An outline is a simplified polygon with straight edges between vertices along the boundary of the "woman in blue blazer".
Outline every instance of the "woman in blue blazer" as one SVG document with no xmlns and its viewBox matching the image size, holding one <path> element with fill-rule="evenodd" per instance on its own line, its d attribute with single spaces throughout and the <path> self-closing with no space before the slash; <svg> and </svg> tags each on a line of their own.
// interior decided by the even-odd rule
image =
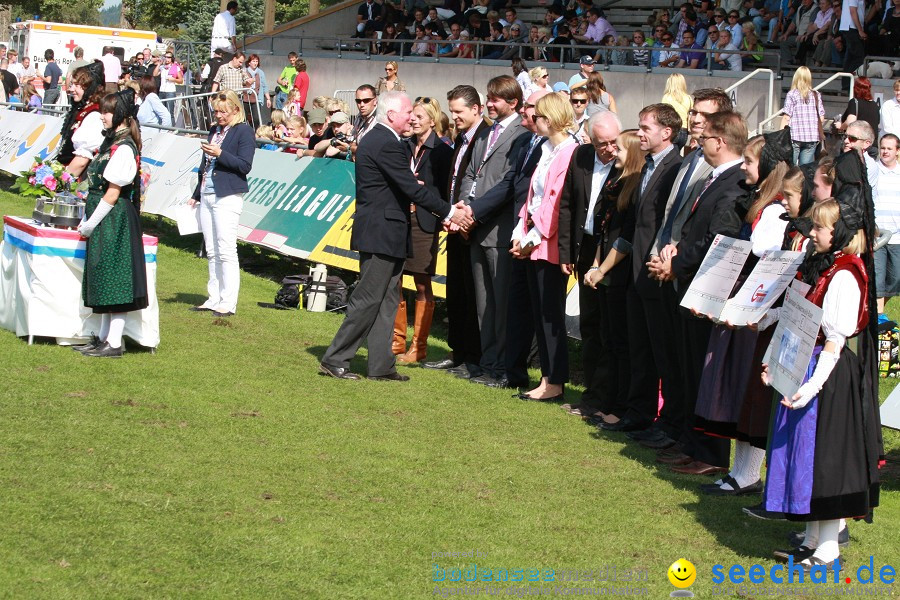
<svg viewBox="0 0 900 600">
<path fill-rule="evenodd" d="M 199 171 L 199 180 L 189 204 L 200 204 L 200 223 L 209 263 L 208 299 L 203 304 L 190 308 L 196 311 L 211 311 L 217 317 L 232 316 L 236 310 L 240 281 L 237 248 L 237 230 L 243 203 L 243 194 L 248 191 L 247 174 L 251 171 L 255 148 L 255 135 L 253 129 L 246 124 L 242 104 L 234 92 L 228 90 L 213 97 L 212 102 L 216 124 L 211 128 L 207 142 L 200 145 L 203 153 Z"/>
</svg>

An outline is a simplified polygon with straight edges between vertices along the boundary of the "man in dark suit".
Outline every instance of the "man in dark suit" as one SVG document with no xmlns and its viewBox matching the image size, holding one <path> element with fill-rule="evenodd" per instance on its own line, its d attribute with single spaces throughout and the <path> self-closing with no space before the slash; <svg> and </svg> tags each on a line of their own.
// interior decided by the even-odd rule
<svg viewBox="0 0 900 600">
<path fill-rule="evenodd" d="M 449 357 L 436 361 L 423 363 L 424 368 L 437 369 L 447 369 L 459 376 L 470 377 L 470 370 L 477 370 L 481 356 L 481 344 L 475 300 L 474 284 L 468 244 L 459 232 L 451 232 L 446 239 L 446 302 L 448 322 L 447 342 L 451 352 Z M 468 85 L 458 85 L 447 94 L 449 112 L 459 132 L 455 141 L 451 175 L 448 185 L 448 197 L 454 205 L 459 201 L 461 181 L 471 159 L 474 137 L 491 126 L 482 116 L 483 107 L 477 89 Z"/>
<path fill-rule="evenodd" d="M 616 397 L 617 390 L 612 389 L 611 366 L 608 343 L 602 331 L 601 318 L 602 296 L 606 289 L 602 286 L 595 288 L 584 284 L 584 278 L 594 261 L 598 245 L 600 196 L 606 184 L 617 180 L 618 174 L 615 164 L 617 153 L 616 140 L 623 129 L 617 115 L 609 110 L 593 115 L 586 127 L 593 143 L 583 145 L 576 150 L 570 163 L 560 200 L 558 228 L 560 265 L 565 274 L 570 275 L 575 272 L 579 290 L 579 320 L 585 388 L 580 404 L 567 408 L 574 414 L 587 417 L 601 411 L 617 413 L 609 403 L 610 399 Z"/>
<path fill-rule="evenodd" d="M 717 234 L 735 237 L 740 233 L 741 221 L 735 211 L 735 200 L 748 191 L 744 183 L 745 176 L 741 170 L 742 158 L 748 135 L 746 121 L 736 112 L 719 112 L 708 116 L 704 132 L 699 138 L 705 160 L 714 168 L 704 183 L 703 190 L 691 206 L 681 230 L 681 238 L 677 245 L 668 245 L 650 263 L 653 275 L 660 279 L 676 279 L 680 299 L 690 285 L 712 242 Z M 680 315 L 685 398 L 689 410 L 683 439 L 686 439 L 682 464 L 674 464 L 673 471 L 689 474 L 709 474 L 727 472 L 730 445 L 727 439 L 707 436 L 694 430 L 694 411 L 713 322 L 703 317 L 695 316 L 682 309 Z"/>
<path fill-rule="evenodd" d="M 388 92 L 380 96 L 376 116 L 378 123 L 359 144 L 356 166 L 356 207 L 350 248 L 360 253 L 360 280 L 349 300 L 346 317 L 322 359 L 319 371 L 328 376 L 345 379 L 359 379 L 349 369 L 349 364 L 364 339 L 368 342 L 368 379 L 405 381 L 409 378 L 396 372 L 394 355 L 391 349 L 392 329 L 399 299 L 399 282 L 405 260 L 411 255 L 412 248 L 409 203 L 414 203 L 418 208 L 461 227 L 469 227 L 473 222 L 468 211 L 454 208 L 417 181 L 410 168 L 409 146 L 399 136 L 408 131 L 412 104 L 403 92 Z"/>
<path fill-rule="evenodd" d="M 604 421 L 600 423 L 601 428 L 612 431 L 635 431 L 649 427 L 657 415 L 659 381 L 681 376 L 670 371 L 664 346 L 658 342 L 666 337 L 672 325 L 663 316 L 660 305 L 661 300 L 659 283 L 648 276 L 647 263 L 649 252 L 661 223 L 669 192 L 675 180 L 681 161 L 678 149 L 672 142 L 682 126 L 681 118 L 669 104 L 654 104 L 646 107 L 639 113 L 639 128 L 640 148 L 648 153 L 636 195 L 633 222 L 624 225 L 624 230 L 633 230 L 632 243 L 632 283 L 627 292 L 627 313 L 631 378 L 627 412 L 615 422 Z"/>
<path fill-rule="evenodd" d="M 512 194 L 498 202 L 485 200 L 484 195 L 504 178 L 513 165 L 521 141 L 520 136 L 527 131 L 521 126 L 518 112 L 523 103 L 522 89 L 514 78 L 506 74 L 492 78 L 488 83 L 486 108 L 494 123 L 491 128 L 483 131 L 473 140 L 473 154 L 461 185 L 460 197 L 472 211 L 477 224 L 469 234 L 471 263 L 475 285 L 475 294 L 481 337 L 481 373 L 471 379 L 475 382 L 485 384 L 497 383 L 505 377 L 505 348 L 507 304 L 511 256 L 508 251 L 514 223 Z"/>
<path fill-rule="evenodd" d="M 530 385 L 527 371 L 534 335 L 534 324 L 526 275 L 526 261 L 510 260 L 509 287 L 507 298 L 507 315 L 504 360 L 505 364 L 505 376 L 486 383 L 489 387 L 508 388 L 526 388 Z M 541 157 L 540 145 L 546 139 L 536 133 L 533 119 L 535 103 L 550 91 L 542 90 L 534 93 L 524 101 L 520 126 L 526 131 L 514 142 L 518 150 L 512 168 L 508 170 L 503 179 L 484 194 L 479 200 L 481 207 L 508 204 L 510 196 L 513 200 L 511 211 L 517 216 L 527 198 L 532 175 Z"/>
</svg>

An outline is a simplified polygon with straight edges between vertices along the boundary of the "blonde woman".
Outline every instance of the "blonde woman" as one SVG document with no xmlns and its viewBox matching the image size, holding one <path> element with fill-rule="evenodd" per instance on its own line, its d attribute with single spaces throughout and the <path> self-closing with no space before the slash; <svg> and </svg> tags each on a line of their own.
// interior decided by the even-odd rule
<svg viewBox="0 0 900 600">
<path fill-rule="evenodd" d="M 380 94 L 385 91 L 406 91 L 405 85 L 400 80 L 398 76 L 398 63 L 394 60 L 385 62 L 385 76 L 380 78 L 376 85 L 376 94 Z"/>
<path fill-rule="evenodd" d="M 594 71 L 589 76 L 586 86 L 589 96 L 587 111 L 589 117 L 598 112 L 605 110 L 609 110 L 613 112 L 617 112 L 616 104 L 614 98 L 607 90 L 601 73 Z"/>
<path fill-rule="evenodd" d="M 668 77 L 665 87 L 661 102 L 668 104 L 673 107 L 682 119 L 682 123 L 688 124 L 688 111 L 692 108 L 693 100 L 691 95 L 687 93 L 686 85 L 686 81 L 683 75 L 679 73 L 674 73 Z"/>
<path fill-rule="evenodd" d="M 824 108 L 820 94 L 812 89 L 812 80 L 810 71 L 806 66 L 800 66 L 793 76 L 791 88 L 786 97 L 782 122 L 782 128 L 790 125 L 793 148 L 793 161 L 795 165 L 800 166 L 813 162 L 818 144 L 823 141 L 822 126 L 825 114 Z"/>
<path fill-rule="evenodd" d="M 574 126 L 574 113 L 570 103 L 559 95 L 551 93 L 540 98 L 535 106 L 533 118 L 536 133 L 546 138 L 541 150 L 541 158 L 533 174 L 527 198 L 519 215 L 519 221 L 513 233 L 511 254 L 517 259 L 526 260 L 526 271 L 540 359 L 542 378 L 538 387 L 518 396 L 526 400 L 550 401 L 561 400 L 568 377 L 567 338 L 565 324 L 566 277 L 559 266 L 558 222 L 560 197 L 571 157 L 579 143 L 567 132 Z"/>
<path fill-rule="evenodd" d="M 400 363 L 420 362 L 426 360 L 427 344 L 435 305 L 432 287 L 432 277 L 435 273 L 438 249 L 438 236 L 442 226 L 439 220 L 427 211 L 413 211 L 411 216 L 413 257 L 404 263 L 404 274 L 412 276 L 416 287 L 414 330 L 412 342 L 407 351 L 405 347 L 407 328 L 407 314 L 405 300 L 400 303 L 394 325 L 394 351 Z M 418 180 L 436 194 L 447 200 L 446 196 L 453 158 L 453 149 L 440 139 L 442 113 L 439 102 L 433 98 L 416 98 L 410 122 L 413 135 L 409 140 L 411 157 L 410 168 Z"/>
<path fill-rule="evenodd" d="M 528 71 L 528 75 L 530 80 L 530 85 L 527 93 L 524 97 L 526 98 L 535 92 L 543 90 L 550 92 L 552 92 L 552 88 L 548 85 L 549 75 L 546 68 L 538 66 L 533 68 Z"/>
<path fill-rule="evenodd" d="M 201 144 L 202 152 L 198 182 L 189 205 L 199 204 L 200 223 L 209 262 L 208 299 L 202 304 L 191 309 L 195 311 L 209 311 L 218 317 L 233 316 L 236 311 L 240 279 L 237 250 L 237 231 L 245 193 L 249 190 L 247 176 L 251 169 L 256 146 L 254 131 L 246 122 L 241 101 L 233 91 L 228 90 L 213 96 L 212 106 L 216 123 L 211 129 L 207 141 Z"/>
</svg>

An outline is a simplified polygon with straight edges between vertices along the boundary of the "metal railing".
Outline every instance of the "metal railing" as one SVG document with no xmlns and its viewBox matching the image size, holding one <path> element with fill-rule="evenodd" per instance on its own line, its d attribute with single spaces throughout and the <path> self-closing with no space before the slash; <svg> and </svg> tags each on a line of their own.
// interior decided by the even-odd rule
<svg viewBox="0 0 900 600">
<path fill-rule="evenodd" d="M 37 114 L 60 115 L 64 115 L 68 110 L 68 105 L 58 105 L 56 104 L 33 107 L 21 102 L 0 102 L 0 107 L 21 112 L 32 112 Z"/>
<path fill-rule="evenodd" d="M 765 68 L 758 68 L 751 72 L 741 79 L 725 89 L 725 92 L 729 94 L 738 89 L 744 83 L 755 78 L 758 73 L 769 73 L 769 86 L 765 111 L 766 114 L 771 116 L 774 109 L 774 100 L 775 74 L 771 69 Z"/>
<path fill-rule="evenodd" d="M 854 74 L 841 72 L 839 73 L 835 73 L 813 88 L 813 90 L 818 91 L 831 82 L 837 79 L 846 77 L 850 78 L 850 88 L 848 100 L 852 99 L 854 96 L 853 90 L 855 78 Z M 751 135 L 757 135 L 765 131 L 765 126 L 778 117 L 783 115 L 784 111 L 783 107 L 782 107 L 758 124 L 757 128 Z"/>
<path fill-rule="evenodd" d="M 167 106 L 173 117 L 173 124 L 177 130 L 179 124 L 184 126 L 185 131 L 208 131 L 213 115 L 210 105 L 210 97 L 219 95 L 221 91 L 197 93 L 160 99 L 163 104 L 172 103 L 171 107 Z M 255 100 L 244 104 L 245 108 L 249 105 L 251 112 L 247 117 L 247 121 L 255 128 L 262 124 L 261 111 L 256 92 L 249 88 L 243 88 L 239 90 L 233 90 L 241 100 L 245 92 Z"/>
</svg>

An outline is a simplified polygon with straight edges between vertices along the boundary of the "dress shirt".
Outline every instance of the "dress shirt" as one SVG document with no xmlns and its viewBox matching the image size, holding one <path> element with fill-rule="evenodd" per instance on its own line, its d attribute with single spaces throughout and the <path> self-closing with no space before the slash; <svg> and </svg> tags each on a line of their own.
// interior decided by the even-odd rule
<svg viewBox="0 0 900 600">
<path fill-rule="evenodd" d="M 896 164 L 893 168 L 888 168 L 879 159 L 877 166 L 879 173 L 876 185 L 873 189 L 876 225 L 883 232 L 891 231 L 893 235 L 888 243 L 895 244 L 900 244 L 900 164 Z"/>
<path fill-rule="evenodd" d="M 646 160 L 646 168 L 642 177 L 640 191 L 642 195 L 655 169 L 665 156 L 674 149 L 674 145 L 671 144 L 659 152 L 648 157 L 650 160 Z"/>
<path fill-rule="evenodd" d="M 585 233 L 592 235 L 594 234 L 594 218 L 595 208 L 615 160 L 613 159 L 606 163 L 602 163 L 599 158 L 595 156 L 594 164 L 591 182 L 590 197 L 584 229 Z"/>
</svg>

